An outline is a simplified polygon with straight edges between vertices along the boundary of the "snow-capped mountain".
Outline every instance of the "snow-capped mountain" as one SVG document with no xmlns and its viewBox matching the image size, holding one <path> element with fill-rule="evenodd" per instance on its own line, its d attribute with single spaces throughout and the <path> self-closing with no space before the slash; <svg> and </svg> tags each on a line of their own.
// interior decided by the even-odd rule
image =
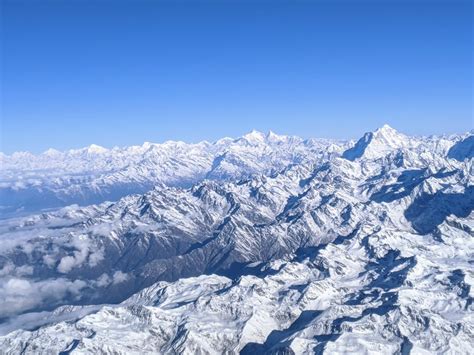
<svg viewBox="0 0 474 355">
<path fill-rule="evenodd" d="M 415 146 L 421 142 L 415 139 L 411 139 L 405 135 L 398 132 L 394 129 L 387 125 L 385 125 L 373 132 L 366 133 L 354 146 L 343 153 L 343 157 L 349 160 L 354 160 L 362 157 L 374 159 L 386 155 L 387 153 L 396 149 L 416 147 Z"/>
<path fill-rule="evenodd" d="M 103 177 L 121 176 L 109 186 L 118 186 L 131 171 L 144 173 L 139 183 L 145 180 L 156 187 L 145 193 L 124 196 L 117 201 L 87 206 L 75 205 L 35 215 L 7 218 L 0 225 L 0 315 L 4 322 L 0 326 L 0 350 L 4 353 L 211 353 L 286 353 L 439 353 L 468 354 L 474 346 L 473 285 L 474 277 L 474 190 L 471 134 L 447 137 L 409 137 L 386 125 L 352 143 L 312 140 L 253 132 L 241 138 L 194 145 L 175 143 L 110 150 L 97 148 L 63 153 L 51 151 L 37 157 L 14 155 L 2 158 L 12 185 L 31 173 L 44 176 L 38 186 L 46 186 L 52 175 L 68 171 L 83 176 L 93 170 Z M 76 184 L 78 191 L 89 188 L 90 182 Z M 71 162 L 76 153 L 78 163 Z"/>
<path fill-rule="evenodd" d="M 0 215 L 8 216 L 41 211 L 42 209 L 63 207 L 72 204 L 86 205 L 117 200 L 121 197 L 134 193 L 143 193 L 160 184 L 171 186 L 188 187 L 204 179 L 227 180 L 236 180 L 248 177 L 255 173 L 269 174 L 276 172 L 291 164 L 327 159 L 331 155 L 340 153 L 345 147 L 329 140 L 304 140 L 297 137 L 283 136 L 270 132 L 266 134 L 254 131 L 238 139 L 225 138 L 213 143 L 203 142 L 192 144 L 170 141 L 160 144 L 146 142 L 141 146 L 108 149 L 95 145 L 84 148 L 62 152 L 50 149 L 39 155 L 22 152 L 10 155 L 0 154 Z"/>
</svg>

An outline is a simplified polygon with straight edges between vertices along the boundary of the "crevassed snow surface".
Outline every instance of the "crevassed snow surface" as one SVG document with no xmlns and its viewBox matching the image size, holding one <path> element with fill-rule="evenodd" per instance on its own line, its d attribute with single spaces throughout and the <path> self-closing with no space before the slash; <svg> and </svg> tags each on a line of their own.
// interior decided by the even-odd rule
<svg viewBox="0 0 474 355">
<path fill-rule="evenodd" d="M 155 187 L 144 193 L 124 196 L 117 201 L 86 206 L 72 205 L 48 212 L 17 216 L 27 208 L 10 210 L 17 215 L 4 219 L 0 226 L 0 353 L 121 353 L 249 354 L 274 353 L 469 354 L 474 347 L 473 283 L 474 277 L 474 194 L 471 134 L 446 137 L 410 137 L 385 126 L 353 143 L 311 140 L 253 132 L 241 138 L 191 145 L 177 142 L 111 150 L 95 146 L 66 153 L 51 150 L 39 156 L 16 154 L 3 157 L 5 184 L 15 202 L 15 191 L 21 191 L 22 177 L 32 174 L 38 177 L 37 194 L 59 193 L 68 184 L 66 174 L 102 176 L 105 180 L 119 172 L 106 188 L 114 188 L 124 181 L 139 185 L 144 181 Z M 80 178 L 74 188 L 86 195 L 97 180 Z M 99 184 L 94 196 L 101 201 L 104 185 Z M 49 189 L 53 174 L 61 181 Z M 161 152 L 143 157 L 156 148 Z"/>
</svg>

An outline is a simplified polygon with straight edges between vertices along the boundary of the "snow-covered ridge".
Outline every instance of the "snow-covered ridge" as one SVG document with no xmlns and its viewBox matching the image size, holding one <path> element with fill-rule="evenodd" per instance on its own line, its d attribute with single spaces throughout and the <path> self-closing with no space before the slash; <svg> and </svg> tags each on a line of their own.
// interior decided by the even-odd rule
<svg viewBox="0 0 474 355">
<path fill-rule="evenodd" d="M 140 146 L 107 149 L 96 145 L 62 152 L 52 149 L 38 155 L 23 152 L 0 156 L 0 164 L 2 168 L 0 175 L 0 214 L 12 215 L 23 212 L 32 212 L 47 208 L 56 208 L 76 203 L 83 205 L 117 199 L 131 193 L 143 193 L 160 184 L 175 186 L 189 186 L 204 179 L 235 180 L 247 177 L 257 173 L 268 174 L 282 169 L 289 165 L 307 160 L 316 160 L 340 153 L 344 146 L 335 141 L 319 139 L 304 140 L 297 137 L 278 135 L 272 132 L 266 134 L 254 131 L 238 139 L 224 138 L 213 143 L 203 142 L 192 144 L 176 141 L 169 141 L 159 144 L 147 142 Z M 324 149 L 331 144 L 332 150 Z"/>
<path fill-rule="evenodd" d="M 62 152 L 52 149 L 36 156 L 25 151 L 9 155 L 0 154 L 0 216 L 12 216 L 75 204 L 85 205 L 115 200 L 132 193 L 143 193 L 160 184 L 172 186 L 190 186 L 205 179 L 236 181 L 257 174 L 268 175 L 279 171 L 292 164 L 317 163 L 342 154 L 346 158 L 352 160 L 362 157 L 373 159 L 379 158 L 397 149 L 407 149 L 440 153 L 446 155 L 448 151 L 462 137 L 430 138 L 407 137 L 386 125 L 376 131 L 368 133 L 351 148 L 351 143 L 322 139 L 302 139 L 298 137 L 278 135 L 270 131 L 266 134 L 255 131 L 236 139 L 224 138 L 213 143 L 203 142 L 192 144 L 176 141 L 169 141 L 159 144 L 147 142 L 140 146 L 107 149 L 96 145 Z M 450 157 L 461 160 L 472 155 L 470 139 L 459 153 L 451 153 Z"/>
<path fill-rule="evenodd" d="M 315 353 L 468 353 L 473 346 L 474 218 L 474 190 L 471 134 L 449 137 L 413 138 L 385 126 L 355 143 L 304 141 L 297 138 L 283 140 L 256 132 L 236 140 L 225 140 L 226 150 L 210 160 L 212 169 L 188 187 L 161 181 L 142 194 L 126 195 L 117 201 L 85 206 L 73 205 L 47 213 L 5 219 L 0 226 L 0 334 L 0 353 L 77 352 L 89 353 Z M 171 173 L 182 164 L 173 153 Z M 162 171 L 159 164 L 146 173 Z"/>
<path fill-rule="evenodd" d="M 380 157 L 392 150 L 403 148 L 411 148 L 420 143 L 418 140 L 412 139 L 405 135 L 398 132 L 394 129 L 387 125 L 385 125 L 373 132 L 368 132 L 350 149 L 344 152 L 343 156 L 350 160 L 354 160 L 363 156 L 367 158 L 375 158 Z"/>
<path fill-rule="evenodd" d="M 23 151 L 15 152 L 10 155 L 0 152 L 0 156 L 6 160 L 21 157 L 30 157 L 33 159 L 41 159 L 42 156 L 78 156 L 100 154 L 115 154 L 120 153 L 139 154 L 151 149 L 163 147 L 167 148 L 181 146 L 201 147 L 210 146 L 220 146 L 240 141 L 244 139 L 249 143 L 285 142 L 291 140 L 305 141 L 303 139 L 296 136 L 281 135 L 277 134 L 272 131 L 265 133 L 255 130 L 237 138 L 225 137 L 213 142 L 209 142 L 205 140 L 195 143 L 187 143 L 182 141 L 168 140 L 161 143 L 145 142 L 141 145 L 135 145 L 120 147 L 116 146 L 112 148 L 106 148 L 96 144 L 92 144 L 83 148 L 71 149 L 60 151 L 54 148 L 50 148 L 39 154 L 34 154 L 27 151 Z M 328 139 L 319 139 L 321 140 L 332 141 Z"/>
</svg>

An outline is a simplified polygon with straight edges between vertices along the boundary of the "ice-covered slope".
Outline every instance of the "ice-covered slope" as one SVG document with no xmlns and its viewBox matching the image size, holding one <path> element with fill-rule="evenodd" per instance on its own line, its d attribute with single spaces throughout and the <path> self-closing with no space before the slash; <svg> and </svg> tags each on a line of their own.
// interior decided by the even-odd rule
<svg viewBox="0 0 474 355">
<path fill-rule="evenodd" d="M 64 308 L 56 311 L 57 323 L 31 331 L 16 331 L 0 338 L 0 347 L 7 353 L 40 353 L 68 351 L 75 353 L 179 353 L 188 354 L 205 353 L 216 354 L 227 353 L 256 354 L 271 353 L 302 354 L 320 353 L 425 354 L 469 354 L 474 344 L 474 317 L 472 283 L 472 216 L 465 218 L 450 217 L 439 226 L 442 238 L 381 227 L 374 215 L 348 235 L 339 237 L 334 242 L 303 250 L 282 260 L 275 261 L 254 269 L 254 273 L 233 279 L 214 275 L 185 279 L 172 283 L 160 282 L 140 292 L 119 305 L 105 305 L 99 308 Z M 42 314 L 29 322 L 35 324 Z"/>
<path fill-rule="evenodd" d="M 328 158 L 328 155 L 341 153 L 345 144 L 337 145 L 328 140 L 304 140 L 297 137 L 281 136 L 271 132 L 267 135 L 254 131 L 238 139 L 225 138 L 213 143 L 204 142 L 193 144 L 169 141 L 162 144 L 145 143 L 141 146 L 108 149 L 95 145 L 84 148 L 62 152 L 52 149 L 38 155 L 22 152 L 9 155 L 0 155 L 0 215 L 10 216 L 73 204 L 85 205 L 107 201 L 113 201 L 132 193 L 144 193 L 158 184 L 165 184 L 171 186 L 190 186 L 204 179 L 229 180 L 241 179 L 256 173 L 269 174 L 276 172 L 291 164 L 297 164 L 307 160 L 315 161 Z"/>
<path fill-rule="evenodd" d="M 67 352 L 239 353 L 259 353 L 280 351 L 304 353 L 386 352 L 467 353 L 472 346 L 473 324 L 472 311 L 474 196 L 472 159 L 454 160 L 448 152 L 465 137 L 439 138 L 406 138 L 409 144 L 395 144 L 400 133 L 385 127 L 371 135 L 392 142 L 382 149 L 373 144 L 358 158 L 352 159 L 327 145 L 317 160 L 305 159 L 267 175 L 258 174 L 236 181 L 204 180 L 189 188 L 161 185 L 146 194 L 126 196 L 117 202 L 85 207 L 72 206 L 53 212 L 3 221 L 0 231 L 0 292 L 2 321 L 0 349 L 8 353 Z M 254 132 L 244 140 L 250 147 L 275 138 Z M 120 305 L 96 305 L 121 301 Z"/>
<path fill-rule="evenodd" d="M 362 157 L 371 159 L 380 157 L 389 152 L 397 149 L 406 148 L 404 149 L 415 147 L 420 142 L 415 139 L 411 139 L 405 135 L 398 132 L 394 129 L 387 125 L 384 126 L 373 132 L 368 132 L 360 139 L 357 142 L 354 146 L 343 153 L 343 157 L 353 161 Z"/>
</svg>

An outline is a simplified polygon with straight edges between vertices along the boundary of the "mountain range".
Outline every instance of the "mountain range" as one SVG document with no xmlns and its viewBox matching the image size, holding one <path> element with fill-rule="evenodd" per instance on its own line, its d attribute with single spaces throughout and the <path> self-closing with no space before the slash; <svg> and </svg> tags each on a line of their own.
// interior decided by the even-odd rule
<svg viewBox="0 0 474 355">
<path fill-rule="evenodd" d="M 254 131 L 238 139 L 225 138 L 213 143 L 188 144 L 177 142 L 108 149 L 97 146 L 63 152 L 50 150 L 38 155 L 19 153 L 1 156 L 0 194 L 2 222 L 0 226 L 0 352 L 5 353 L 80 353 L 247 354 L 360 353 L 469 354 L 474 345 L 474 266 L 474 187 L 473 176 L 474 136 L 470 133 L 437 137 L 411 137 L 386 125 L 354 142 L 298 138 Z"/>
</svg>

